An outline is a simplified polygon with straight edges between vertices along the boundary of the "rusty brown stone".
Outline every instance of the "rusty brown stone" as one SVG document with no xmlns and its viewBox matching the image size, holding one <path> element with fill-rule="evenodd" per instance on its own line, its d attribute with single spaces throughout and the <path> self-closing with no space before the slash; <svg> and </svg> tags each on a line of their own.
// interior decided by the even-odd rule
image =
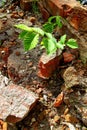
<svg viewBox="0 0 87 130">
<path fill-rule="evenodd" d="M 47 78 L 48 79 L 56 69 L 58 67 L 60 59 L 56 54 L 54 54 L 50 56 L 44 53 L 41 57 L 39 63 L 38 67 L 39 66 L 38 76 L 42 78 Z"/>
<path fill-rule="evenodd" d="M 24 15 L 24 13 L 25 12 L 22 11 L 18 12 L 18 15 L 21 17 L 25 16 Z"/>
<path fill-rule="evenodd" d="M 39 5 L 39 9 L 42 15 L 44 21 L 47 21 L 50 15 L 50 14 L 44 7 L 42 1 L 41 1 L 37 4 Z"/>
<path fill-rule="evenodd" d="M 64 52 L 63 54 L 64 62 L 67 63 L 72 61 L 76 58 L 75 57 L 74 55 L 70 53 Z"/>
<path fill-rule="evenodd" d="M 87 8 L 81 5 L 78 1 L 74 0 L 52 0 L 46 1 L 48 0 L 42 0 L 44 8 L 47 9 L 48 12 L 52 15 L 59 15 L 66 19 L 66 22 L 64 19 L 63 24 L 64 25 L 62 29 L 61 34 L 62 35 L 66 33 L 70 39 L 72 37 L 76 39 L 79 45 L 79 47 L 80 57 L 83 62 L 86 63 L 87 59 Z"/>
<path fill-rule="evenodd" d="M 20 0 L 20 6 L 23 10 L 27 11 L 31 10 L 31 4 L 32 0 Z"/>
<path fill-rule="evenodd" d="M 68 0 L 70 1 L 66 0 L 52 0 L 46 1 L 48 0 L 43 0 L 43 4 L 46 9 L 51 13 L 49 14 L 56 15 L 61 15 L 63 17 L 67 17 L 69 14 L 70 13 L 72 12 L 72 8 L 77 5 L 79 5 L 78 1 L 77 3 L 76 0 Z"/>
<path fill-rule="evenodd" d="M 81 6 L 81 4 L 75 0 L 68 0 L 70 1 L 66 0 L 52 0 L 46 1 L 48 0 L 43 0 L 43 4 L 46 9 L 51 13 L 49 14 L 55 15 L 59 15 L 65 18 L 67 18 L 67 20 L 74 28 L 78 30 L 87 31 L 87 9 Z"/>
<path fill-rule="evenodd" d="M 72 13 L 70 13 L 70 14 L 67 18 L 67 19 L 71 26 L 73 26 L 76 30 L 81 31 L 82 31 L 86 32 L 87 30 L 87 10 L 81 6 L 77 6 L 72 8 Z"/>
<path fill-rule="evenodd" d="M 7 47 L 0 47 L 0 57 L 6 64 L 8 59 L 8 58 L 10 54 L 10 49 Z"/>
<path fill-rule="evenodd" d="M 35 24 L 36 20 L 36 18 L 34 17 L 30 17 L 30 22 L 33 24 Z"/>
<path fill-rule="evenodd" d="M 38 99 L 38 96 L 36 95 L 32 92 L 26 89 L 21 86 L 15 85 L 16 84 L 11 84 L 7 86 L 0 86 L 0 109 L 1 107 L 0 112 L 0 119 L 5 120 L 8 122 L 13 123 L 15 123 L 22 120 L 29 112 L 35 105 Z"/>
<path fill-rule="evenodd" d="M 51 13 L 49 14 L 55 15 L 59 15 L 63 16 L 63 10 L 58 0 L 55 1 L 55 0 L 54 1 L 50 0 L 49 1 L 43 0 L 43 4 L 46 9 Z"/>
</svg>

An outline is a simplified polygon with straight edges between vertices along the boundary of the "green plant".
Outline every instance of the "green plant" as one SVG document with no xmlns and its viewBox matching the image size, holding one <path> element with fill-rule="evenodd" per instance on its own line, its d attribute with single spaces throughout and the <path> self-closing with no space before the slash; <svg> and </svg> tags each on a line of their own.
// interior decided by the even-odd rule
<svg viewBox="0 0 87 130">
<path fill-rule="evenodd" d="M 42 28 L 43 29 L 36 27 L 29 27 L 23 24 L 19 24 L 14 26 L 16 27 L 22 30 L 22 31 L 19 36 L 19 38 L 23 40 L 23 43 L 25 51 L 31 50 L 32 49 L 36 47 L 39 42 L 43 48 L 44 46 L 45 50 L 46 48 L 47 54 L 51 54 L 57 51 L 57 49 L 61 48 L 59 49 L 63 50 L 65 46 L 69 46 L 71 48 L 78 48 L 78 46 L 75 39 L 72 39 L 72 38 L 68 40 L 67 40 L 66 36 L 67 38 L 66 34 L 62 36 L 61 37 L 59 41 L 57 41 L 57 40 L 52 33 L 55 27 L 58 26 L 61 28 L 62 26 L 62 18 L 59 16 L 53 16 L 49 18 L 47 23 L 44 24 Z"/>
<path fill-rule="evenodd" d="M 60 16 L 52 16 L 48 19 L 48 23 L 47 21 L 43 26 L 43 30 L 46 32 L 53 33 L 54 29 L 58 26 L 60 28 L 62 28 L 62 17 Z"/>
</svg>

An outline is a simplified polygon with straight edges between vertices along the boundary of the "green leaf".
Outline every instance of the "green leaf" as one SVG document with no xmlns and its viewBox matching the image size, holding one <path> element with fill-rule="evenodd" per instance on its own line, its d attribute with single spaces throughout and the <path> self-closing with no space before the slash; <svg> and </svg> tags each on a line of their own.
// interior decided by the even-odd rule
<svg viewBox="0 0 87 130">
<path fill-rule="evenodd" d="M 33 31 L 41 35 L 42 36 L 44 36 L 44 31 L 41 29 L 37 27 L 32 27 L 32 31 Z"/>
<path fill-rule="evenodd" d="M 57 16 L 51 16 L 48 20 L 49 24 L 50 23 L 56 22 L 53 20 L 55 20 Z"/>
<path fill-rule="evenodd" d="M 56 23 L 58 27 L 62 28 L 62 21 L 61 16 L 57 16 L 56 19 Z"/>
<path fill-rule="evenodd" d="M 39 34 L 36 34 L 33 32 L 29 33 L 27 33 L 24 38 L 24 47 L 25 51 L 30 50 L 34 48 L 35 48 L 38 43 L 39 38 Z"/>
<path fill-rule="evenodd" d="M 59 48 L 63 50 L 65 45 L 63 44 L 59 41 L 56 43 L 57 48 Z"/>
<path fill-rule="evenodd" d="M 54 28 L 53 24 L 48 22 L 47 23 L 43 25 L 43 29 L 45 32 L 52 33 Z"/>
<path fill-rule="evenodd" d="M 63 44 L 65 44 L 66 38 L 66 34 L 62 36 L 61 35 L 60 42 Z"/>
<path fill-rule="evenodd" d="M 56 43 L 57 48 L 59 48 L 63 50 L 65 45 L 66 38 L 66 34 L 62 36 L 61 36 L 60 40 Z"/>
<path fill-rule="evenodd" d="M 47 51 L 47 54 L 51 54 L 57 51 L 55 50 L 57 49 L 55 44 L 56 43 L 51 40 L 52 39 L 45 38 L 44 37 L 42 41 L 43 43 L 43 44 L 45 47 Z"/>
<path fill-rule="evenodd" d="M 53 39 L 53 35 L 50 33 L 45 32 L 45 36 L 51 39 L 52 37 Z"/>
<path fill-rule="evenodd" d="M 62 17 L 60 16 L 53 16 L 49 18 L 48 21 L 48 22 L 53 24 L 54 28 L 55 27 L 57 26 L 61 28 L 62 26 Z"/>
<path fill-rule="evenodd" d="M 70 47 L 71 48 L 76 49 L 74 48 L 78 48 L 78 44 L 77 44 L 76 40 L 71 38 L 72 39 L 69 39 L 66 43 L 66 45 Z"/>
<path fill-rule="evenodd" d="M 47 33 L 45 32 L 46 37 L 49 39 L 51 39 L 56 45 L 57 40 L 56 39 L 51 33 Z"/>
<path fill-rule="evenodd" d="M 44 36 L 44 31 L 42 29 L 34 27 L 28 27 L 27 25 L 21 24 L 17 24 L 19 25 L 13 25 L 16 27 L 22 30 L 30 32 L 35 32 L 43 36 Z"/>
<path fill-rule="evenodd" d="M 32 31 L 32 28 L 31 28 L 24 24 L 19 24 L 17 25 L 13 25 L 16 27 L 22 30 L 28 31 Z"/>
<path fill-rule="evenodd" d="M 21 39 L 25 39 L 24 38 L 27 33 L 27 31 L 22 31 L 19 35 L 20 40 Z"/>
</svg>

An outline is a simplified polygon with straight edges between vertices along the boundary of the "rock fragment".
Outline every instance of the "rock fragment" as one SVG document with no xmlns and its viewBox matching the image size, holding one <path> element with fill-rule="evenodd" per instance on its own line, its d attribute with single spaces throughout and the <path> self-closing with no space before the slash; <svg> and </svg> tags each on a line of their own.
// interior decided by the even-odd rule
<svg viewBox="0 0 87 130">
<path fill-rule="evenodd" d="M 82 4 L 79 4 L 81 3 L 75 0 L 52 0 L 46 1 L 48 0 L 42 0 L 42 4 L 43 6 L 50 14 L 56 16 L 54 15 L 59 15 L 63 17 L 67 21 L 66 23 L 64 19 L 63 25 L 64 23 L 64 27 L 62 28 L 62 32 L 60 33 L 65 34 L 66 34 L 70 37 L 72 37 L 73 36 L 77 41 L 79 45 L 79 47 L 80 57 L 83 62 L 86 63 L 87 59 L 87 10 L 86 6 L 82 6 Z"/>
<path fill-rule="evenodd" d="M 45 79 L 49 79 L 49 78 L 56 69 L 58 67 L 60 59 L 56 54 L 50 55 L 48 55 L 44 53 L 41 57 L 39 63 L 38 67 L 39 66 L 38 76 Z"/>
<path fill-rule="evenodd" d="M 38 96 L 36 95 L 32 92 L 26 89 L 21 86 L 16 85 L 14 84 L 10 84 L 10 85 L 2 87 L 0 87 L 0 100 L 1 98 L 0 103 L 0 119 L 4 120 L 11 123 L 15 123 L 22 120 L 30 111 L 34 106 L 38 99 Z"/>
<path fill-rule="evenodd" d="M 20 0 L 20 5 L 21 9 L 27 11 L 31 9 L 31 2 L 34 0 Z"/>
<path fill-rule="evenodd" d="M 79 85 L 79 79 L 76 69 L 73 67 L 68 67 L 65 71 L 63 75 L 63 76 L 65 83 L 66 88 L 70 88 L 74 86 Z"/>
</svg>

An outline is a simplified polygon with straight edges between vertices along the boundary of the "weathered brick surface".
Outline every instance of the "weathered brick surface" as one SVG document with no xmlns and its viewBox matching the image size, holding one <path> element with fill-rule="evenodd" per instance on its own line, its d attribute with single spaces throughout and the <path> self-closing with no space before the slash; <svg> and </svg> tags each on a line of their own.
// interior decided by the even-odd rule
<svg viewBox="0 0 87 130">
<path fill-rule="evenodd" d="M 45 9 L 47 9 L 50 14 L 53 15 L 60 15 L 66 19 L 66 23 L 65 20 L 63 23 L 64 25 L 62 29 L 62 33 L 61 35 L 65 34 L 65 33 L 70 37 L 68 38 L 72 37 L 76 39 L 77 39 L 77 41 L 79 45 L 79 47 L 80 57 L 83 62 L 86 62 L 87 60 L 87 8 L 83 6 L 78 2 L 75 0 L 52 0 L 46 1 L 48 0 L 41 0 L 43 1 L 43 5 Z"/>
<path fill-rule="evenodd" d="M 0 84 L 0 119 L 5 120 L 11 123 L 15 123 L 23 119 L 29 112 L 34 106 L 38 99 L 38 96 L 36 95 L 32 92 L 26 89 L 21 86 L 15 85 L 16 84 L 5 85 L 7 84 L 3 82 L 6 82 L 4 78 L 2 83 L 1 81 Z"/>
<path fill-rule="evenodd" d="M 87 9 L 82 7 L 83 6 L 77 6 L 72 8 L 72 14 L 71 12 L 67 18 L 67 20 L 70 24 L 71 25 L 77 30 L 80 31 L 87 32 Z"/>
<path fill-rule="evenodd" d="M 87 9 L 81 6 L 81 4 L 75 0 L 68 0 L 70 1 L 66 0 L 52 0 L 46 1 L 48 0 L 43 0 L 43 4 L 46 9 L 53 15 L 60 15 L 65 18 L 67 18 L 67 20 L 75 29 L 83 31 L 87 31 Z"/>
<path fill-rule="evenodd" d="M 41 57 L 39 63 L 38 67 L 39 66 L 38 76 L 44 78 L 45 79 L 51 77 L 52 73 L 55 71 L 58 66 L 60 61 L 60 57 L 55 54 L 54 54 L 50 56 L 44 53 Z"/>
<path fill-rule="evenodd" d="M 76 58 L 75 57 L 74 55 L 70 53 L 64 52 L 63 55 L 64 62 L 67 63 L 72 61 Z"/>
<path fill-rule="evenodd" d="M 40 0 L 40 2 L 38 2 L 39 9 L 42 15 L 44 21 L 47 21 L 50 15 L 48 11 L 44 8 L 43 4 Z"/>
<path fill-rule="evenodd" d="M 52 0 L 46 1 L 48 0 L 43 0 L 43 4 L 46 9 L 53 15 L 60 15 L 64 17 L 64 16 L 68 16 L 69 12 L 70 13 L 73 6 L 76 6 L 76 3 L 78 6 L 79 3 L 75 1 L 77 0 L 68 0 L 70 1 L 66 0 Z"/>
</svg>

